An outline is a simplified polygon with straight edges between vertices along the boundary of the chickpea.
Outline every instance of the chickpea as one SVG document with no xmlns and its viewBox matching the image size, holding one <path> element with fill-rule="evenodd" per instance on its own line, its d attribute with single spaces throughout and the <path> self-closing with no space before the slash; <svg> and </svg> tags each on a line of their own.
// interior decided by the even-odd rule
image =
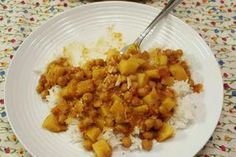
<svg viewBox="0 0 236 157">
<path fill-rule="evenodd" d="M 49 91 L 48 90 L 44 90 L 42 93 L 41 91 L 41 95 L 42 99 L 46 99 L 47 98 L 45 97 L 49 95 Z"/>
<path fill-rule="evenodd" d="M 102 101 L 108 101 L 109 99 L 109 97 L 108 92 L 102 92 L 102 94 L 101 92 L 99 96 Z"/>
<path fill-rule="evenodd" d="M 115 122 L 118 124 L 124 123 L 125 121 L 124 117 L 118 115 L 118 116 L 115 117 Z"/>
<path fill-rule="evenodd" d="M 142 104 L 142 100 L 137 97 L 133 97 L 131 103 L 133 106 L 137 106 Z"/>
<path fill-rule="evenodd" d="M 147 139 L 153 139 L 154 137 L 154 136 L 153 132 L 149 131 L 145 131 L 147 132 L 143 132 L 141 135 L 142 138 Z"/>
<path fill-rule="evenodd" d="M 159 70 L 159 74 L 161 78 L 168 77 L 170 76 L 170 73 L 168 68 L 166 67 L 164 67 Z"/>
<path fill-rule="evenodd" d="M 97 115 L 97 111 L 95 110 L 90 110 L 89 112 L 89 116 L 92 117 L 96 117 Z"/>
<path fill-rule="evenodd" d="M 78 71 L 75 75 L 76 79 L 79 80 L 83 80 L 85 76 L 85 74 L 83 70 Z"/>
<path fill-rule="evenodd" d="M 132 81 L 132 87 L 136 89 L 137 87 L 138 89 L 138 82 L 134 81 L 133 83 Z"/>
<path fill-rule="evenodd" d="M 177 50 L 173 53 L 177 56 L 176 57 L 180 58 L 183 54 L 183 51 L 180 49 Z"/>
<path fill-rule="evenodd" d="M 95 61 L 95 65 L 100 66 L 101 66 L 105 65 L 105 61 L 102 59 L 96 59 Z"/>
<path fill-rule="evenodd" d="M 142 148 L 147 151 L 150 151 L 152 148 L 152 144 L 153 146 L 152 140 L 149 140 L 146 139 L 142 140 Z"/>
<path fill-rule="evenodd" d="M 156 83 L 155 81 L 149 81 L 149 85 L 151 88 L 155 88 L 157 84 Z"/>
<path fill-rule="evenodd" d="M 162 89 L 163 85 L 159 83 L 158 83 L 156 87 L 158 89 Z"/>
<path fill-rule="evenodd" d="M 79 115 L 76 109 L 74 108 L 72 108 L 70 112 L 70 117 L 73 118 L 77 118 Z M 65 120 L 65 122 L 66 122 L 66 121 Z"/>
<path fill-rule="evenodd" d="M 166 114 L 167 116 L 168 112 L 166 108 L 162 106 L 160 106 L 159 109 L 160 113 L 165 116 Z"/>
<path fill-rule="evenodd" d="M 141 97 L 143 97 L 147 95 L 149 91 L 147 88 L 143 87 L 144 88 L 139 88 L 138 91 L 138 95 Z"/>
<path fill-rule="evenodd" d="M 129 77 L 132 82 L 135 81 L 137 81 L 138 78 L 137 75 L 130 75 Z"/>
<path fill-rule="evenodd" d="M 158 130 L 162 127 L 163 124 L 162 120 L 158 119 L 157 120 L 156 118 L 154 127 L 157 131 Z"/>
<path fill-rule="evenodd" d="M 123 83 L 121 86 L 121 90 L 122 92 L 126 92 L 128 89 L 127 83 Z"/>
<path fill-rule="evenodd" d="M 146 60 L 150 59 L 148 58 L 150 57 L 148 52 L 146 51 L 145 51 L 141 53 L 141 57 Z"/>
<path fill-rule="evenodd" d="M 125 137 L 123 137 L 122 140 L 122 144 L 125 148 L 129 148 L 132 144 L 131 138 L 127 136 Z"/>
<path fill-rule="evenodd" d="M 57 79 L 57 84 L 61 86 L 65 86 L 68 82 L 68 81 L 65 77 L 61 76 Z"/>
<path fill-rule="evenodd" d="M 39 84 L 36 89 L 38 93 L 41 93 L 44 89 L 43 85 L 41 84 Z"/>
<path fill-rule="evenodd" d="M 96 108 L 98 108 L 102 106 L 102 101 L 100 100 L 98 100 L 94 102 L 93 106 Z"/>
<path fill-rule="evenodd" d="M 163 94 L 167 97 L 169 97 L 174 98 L 175 96 L 175 94 L 173 90 L 169 88 L 167 88 L 167 90 L 166 88 L 164 92 L 163 90 Z"/>
<path fill-rule="evenodd" d="M 121 133 L 125 134 L 129 132 L 129 131 L 128 127 L 124 125 L 119 124 L 115 126 L 114 129 L 115 132 Z"/>
<path fill-rule="evenodd" d="M 125 92 L 124 97 L 124 99 L 128 102 L 130 102 L 132 99 L 132 95 L 130 91 L 126 91 L 128 92 Z"/>
<path fill-rule="evenodd" d="M 174 83 L 174 78 L 172 77 L 165 77 L 161 79 L 161 84 L 165 85 L 170 86 Z"/>
<path fill-rule="evenodd" d="M 85 70 L 84 72 L 87 79 L 91 79 L 92 77 L 92 71 L 88 70 Z"/>
<path fill-rule="evenodd" d="M 84 140 L 83 142 L 83 146 L 86 150 L 91 151 L 92 149 L 92 143 L 93 145 L 92 141 L 88 140 Z"/>
<path fill-rule="evenodd" d="M 114 120 L 110 118 L 106 118 L 105 120 L 106 124 L 108 127 L 112 127 L 114 124 Z"/>
<path fill-rule="evenodd" d="M 80 125 L 82 128 L 85 128 L 91 125 L 92 123 L 93 125 L 93 120 L 91 118 L 87 117 L 83 119 Z"/>
<path fill-rule="evenodd" d="M 136 95 L 137 93 L 137 87 L 133 86 L 130 86 L 132 87 L 128 90 L 130 91 L 132 95 Z"/>
<path fill-rule="evenodd" d="M 94 84 L 95 86 L 99 86 L 102 82 L 102 80 L 100 79 L 96 79 L 98 80 L 94 80 Z"/>
<path fill-rule="evenodd" d="M 154 105 L 153 103 L 153 106 L 151 107 L 151 111 L 154 115 L 155 112 L 155 115 L 159 115 L 159 111 L 160 101 L 156 101 Z"/>
<path fill-rule="evenodd" d="M 188 70 L 188 65 L 186 61 L 181 61 L 181 63 L 180 63 L 182 67 L 186 70 Z"/>
<path fill-rule="evenodd" d="M 115 62 L 118 63 L 120 62 L 121 58 L 119 55 L 115 55 L 112 57 Z"/>
<path fill-rule="evenodd" d="M 203 85 L 201 84 L 197 84 L 193 86 L 193 91 L 199 93 L 202 91 L 203 87 Z"/>
<path fill-rule="evenodd" d="M 194 86 L 194 81 L 191 79 L 189 79 L 188 82 L 190 85 L 190 86 Z"/>
<path fill-rule="evenodd" d="M 93 95 L 90 93 L 85 93 L 84 95 L 83 93 L 82 99 L 84 103 L 88 103 L 92 101 L 93 99 Z"/>
<path fill-rule="evenodd" d="M 43 74 L 40 78 L 39 83 L 42 85 L 46 83 L 47 81 L 45 74 Z"/>
<path fill-rule="evenodd" d="M 154 119 L 148 118 L 150 119 L 145 120 L 144 125 L 145 123 L 145 127 L 147 131 L 154 127 L 156 122 L 155 119 Z"/>
</svg>

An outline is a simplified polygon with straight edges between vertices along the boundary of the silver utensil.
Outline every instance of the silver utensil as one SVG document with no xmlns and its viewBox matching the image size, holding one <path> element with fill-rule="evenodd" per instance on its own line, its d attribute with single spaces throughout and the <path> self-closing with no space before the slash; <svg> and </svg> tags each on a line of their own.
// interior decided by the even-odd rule
<svg viewBox="0 0 236 157">
<path fill-rule="evenodd" d="M 158 14 L 155 18 L 147 27 L 139 36 L 134 42 L 133 44 L 134 44 L 139 48 L 142 42 L 147 35 L 152 33 L 156 27 L 156 26 L 161 19 L 169 14 L 182 0 L 170 0 L 163 10 Z M 121 50 L 121 52 L 125 52 L 128 48 L 131 45 L 128 45 L 124 47 Z"/>
</svg>

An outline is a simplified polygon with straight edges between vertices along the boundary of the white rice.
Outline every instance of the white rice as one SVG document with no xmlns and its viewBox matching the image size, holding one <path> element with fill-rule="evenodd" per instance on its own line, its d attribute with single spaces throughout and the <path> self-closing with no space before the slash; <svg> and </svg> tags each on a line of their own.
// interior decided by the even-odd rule
<svg viewBox="0 0 236 157">
<path fill-rule="evenodd" d="M 192 93 L 192 91 L 190 87 L 190 86 L 187 81 L 175 81 L 172 87 L 172 88 L 176 93 L 178 97 L 183 97 L 187 95 L 188 94 Z"/>
<path fill-rule="evenodd" d="M 121 140 L 123 136 L 122 134 L 118 134 L 116 135 L 114 134 L 112 129 L 107 129 L 103 134 L 101 138 L 102 138 L 108 141 L 113 149 L 116 148 L 121 145 Z"/>
<path fill-rule="evenodd" d="M 61 92 L 61 87 L 58 85 L 53 86 L 50 90 L 49 88 L 49 94 L 50 95 L 46 96 L 46 100 L 49 108 L 51 109 L 56 106 L 56 105 L 58 101 L 59 95 L 58 97 L 60 90 Z"/>
<path fill-rule="evenodd" d="M 202 98 L 202 94 L 194 93 L 187 82 L 188 81 L 176 81 L 172 87 L 173 88 L 177 95 L 177 106 L 174 114 L 169 121 L 170 124 L 176 129 L 183 129 L 187 127 L 194 119 L 196 109 L 201 103 Z"/>
<path fill-rule="evenodd" d="M 83 141 L 83 139 L 79 129 L 78 128 L 76 124 L 70 124 L 67 131 L 67 134 L 70 138 L 72 143 L 78 143 Z"/>
<path fill-rule="evenodd" d="M 113 149 L 122 149 L 121 144 L 121 140 L 123 137 L 123 135 L 121 134 L 114 134 L 112 129 L 107 129 L 103 134 L 101 138 L 102 138 L 108 141 Z M 141 145 L 141 140 L 138 136 L 140 132 L 140 129 L 137 127 L 136 127 L 133 132 L 130 136 L 132 143 L 132 144 L 128 150 L 131 151 L 137 150 L 141 150 L 142 146 Z"/>
</svg>

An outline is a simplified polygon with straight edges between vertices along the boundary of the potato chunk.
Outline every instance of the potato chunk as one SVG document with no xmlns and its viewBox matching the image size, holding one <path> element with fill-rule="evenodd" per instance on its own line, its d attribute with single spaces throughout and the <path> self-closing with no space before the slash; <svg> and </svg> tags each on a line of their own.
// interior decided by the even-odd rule
<svg viewBox="0 0 236 157">
<path fill-rule="evenodd" d="M 94 88 L 94 85 L 92 80 L 84 80 L 86 81 L 82 81 L 78 83 L 76 89 L 77 87 L 76 94 L 77 96 L 81 96 L 86 93 L 89 92 L 93 92 Z"/>
<path fill-rule="evenodd" d="M 157 79 L 160 78 L 159 71 L 156 69 L 151 69 L 153 70 L 149 70 L 145 71 L 145 72 L 149 78 L 153 79 Z"/>
<path fill-rule="evenodd" d="M 170 71 L 173 76 L 176 80 L 187 80 L 188 78 L 187 74 L 183 67 L 182 66 L 178 64 L 175 64 L 170 66 Z"/>
<path fill-rule="evenodd" d="M 113 114 L 120 115 L 124 114 L 125 109 L 124 105 L 120 102 L 119 101 L 115 101 L 111 107 L 110 110 Z"/>
<path fill-rule="evenodd" d="M 143 100 L 146 104 L 151 105 L 155 104 L 158 99 L 159 96 L 158 95 L 156 90 L 155 89 L 154 87 L 151 92 L 143 98 Z"/>
<path fill-rule="evenodd" d="M 121 60 L 119 64 L 118 63 L 118 68 L 119 72 L 123 75 L 127 75 L 136 73 L 137 69 L 143 64 L 145 63 L 145 60 L 135 57 L 132 57 L 127 60 Z"/>
<path fill-rule="evenodd" d="M 56 117 L 52 114 L 50 114 L 44 121 L 42 126 L 48 130 L 52 132 L 59 132 L 67 130 L 67 126 L 65 125 L 58 124 L 60 123 L 58 122 Z"/>
<path fill-rule="evenodd" d="M 164 99 L 161 105 L 162 106 L 167 109 L 168 112 L 172 110 L 171 109 L 175 107 L 176 105 L 176 104 L 175 100 L 169 97 L 168 97 Z"/>
<path fill-rule="evenodd" d="M 160 55 L 159 56 L 159 64 L 162 65 L 167 65 L 168 61 L 168 57 L 166 55 L 162 54 Z"/>
<path fill-rule="evenodd" d="M 96 79 L 101 79 L 105 77 L 106 75 L 106 69 L 104 68 L 100 68 L 98 69 L 94 69 L 92 72 L 92 77 Z"/>
<path fill-rule="evenodd" d="M 119 96 L 115 95 L 113 95 L 112 100 L 113 98 L 113 103 L 110 109 L 111 112 L 116 115 L 123 115 L 125 110 L 125 106 L 122 104 L 122 100 Z"/>
<path fill-rule="evenodd" d="M 101 115 L 104 116 L 104 117 L 109 115 L 109 108 L 106 106 L 101 106 L 100 109 Z"/>
<path fill-rule="evenodd" d="M 96 120 L 96 127 L 97 125 L 100 129 L 104 129 L 103 128 L 105 124 L 105 122 L 103 118 L 102 117 L 98 117 Z"/>
<path fill-rule="evenodd" d="M 61 92 L 61 96 L 67 98 L 71 98 L 75 96 L 76 86 L 76 81 L 75 80 L 71 80 L 66 87 L 63 88 Z"/>
<path fill-rule="evenodd" d="M 157 133 L 157 135 L 156 140 L 160 142 L 165 140 L 169 138 L 174 134 L 174 130 L 171 125 L 167 123 L 163 123 L 162 127 Z"/>
<path fill-rule="evenodd" d="M 157 66 L 159 63 L 159 59 L 158 54 L 156 50 L 152 50 L 154 51 L 150 52 L 150 56 L 149 63 L 153 66 L 157 67 Z"/>
<path fill-rule="evenodd" d="M 144 73 L 139 73 L 138 76 L 138 86 L 140 87 L 144 87 L 148 82 L 148 76 Z"/>
<path fill-rule="evenodd" d="M 94 151 L 96 155 L 96 157 L 111 157 L 112 153 L 112 150 L 109 144 L 103 139 L 102 139 L 98 141 L 92 145 Z"/>
<path fill-rule="evenodd" d="M 134 108 L 134 109 L 137 113 L 142 114 L 148 112 L 149 108 L 148 109 L 148 105 L 142 105 L 140 106 Z"/>
<path fill-rule="evenodd" d="M 92 127 L 88 129 L 85 134 L 86 134 L 86 135 L 91 141 L 95 142 L 100 134 L 101 132 L 101 130 L 97 127 Z"/>
</svg>

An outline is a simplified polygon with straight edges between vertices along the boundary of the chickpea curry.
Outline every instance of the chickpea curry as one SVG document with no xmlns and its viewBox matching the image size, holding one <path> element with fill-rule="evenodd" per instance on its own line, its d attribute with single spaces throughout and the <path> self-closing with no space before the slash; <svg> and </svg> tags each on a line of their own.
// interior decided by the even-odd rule
<svg viewBox="0 0 236 157">
<path fill-rule="evenodd" d="M 130 135 L 137 126 L 140 130 L 139 138 L 142 140 L 142 148 L 147 151 L 152 150 L 153 139 L 159 142 L 164 141 L 174 135 L 174 130 L 171 125 L 166 122 L 174 113 L 177 103 L 177 98 L 174 90 L 170 89 L 175 80 L 186 80 L 191 86 L 194 92 L 199 92 L 203 89 L 201 84 L 195 84 L 191 77 L 188 65 L 182 58 L 183 53 L 182 50 L 172 50 L 168 49 L 164 50 L 158 49 L 154 49 L 149 52 L 146 51 L 142 52 L 133 44 L 126 52 L 122 54 L 118 51 L 114 49 L 108 50 L 106 59 L 95 59 L 88 61 L 80 67 L 73 67 L 68 58 L 59 58 L 53 61 L 48 65 L 46 70 L 41 76 L 37 87 L 37 91 L 44 100 L 49 94 L 49 89 L 56 85 L 61 87 L 57 103 L 43 123 L 43 127 L 52 132 L 59 132 L 66 131 L 73 118 L 78 120 L 78 127 L 83 136 L 83 145 L 86 150 L 94 152 L 97 157 L 110 157 L 112 153 L 112 148 L 108 142 L 101 136 L 106 128 L 112 128 L 114 134 L 123 134 L 121 142 L 123 147 L 128 148 L 133 144 Z"/>
</svg>

